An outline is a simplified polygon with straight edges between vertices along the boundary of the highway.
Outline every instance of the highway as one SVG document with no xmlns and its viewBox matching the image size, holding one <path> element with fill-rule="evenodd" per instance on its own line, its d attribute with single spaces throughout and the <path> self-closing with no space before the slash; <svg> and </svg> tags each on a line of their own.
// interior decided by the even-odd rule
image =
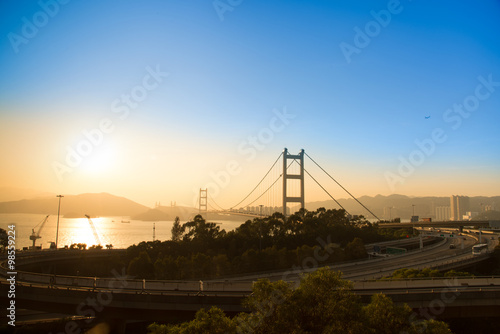
<svg viewBox="0 0 500 334">
<path fill-rule="evenodd" d="M 391 275 L 395 270 L 403 268 L 414 268 L 419 269 L 428 268 L 449 269 L 482 259 L 483 258 L 471 255 L 471 247 L 476 243 L 478 238 L 474 233 L 452 238 L 445 238 L 437 243 L 420 249 L 416 249 L 403 254 L 368 259 L 360 261 L 329 265 L 331 269 L 343 272 L 343 278 L 355 281 L 380 278 Z M 267 278 L 271 280 L 281 280 L 299 282 L 302 274 L 316 270 L 318 266 L 318 260 L 312 257 L 304 259 L 301 266 L 295 266 L 287 270 L 249 275 L 234 276 L 225 278 L 204 281 L 204 290 L 223 291 L 233 290 L 238 291 L 248 291 L 247 287 L 254 281 L 260 278 Z M 107 288 L 113 284 L 113 278 L 78 277 L 30 273 L 19 271 L 17 278 L 17 283 L 40 283 L 45 285 L 78 288 L 86 287 L 97 288 Z M 167 291 L 199 291 L 199 281 L 145 281 L 126 278 L 122 280 L 127 282 L 127 289 L 145 290 L 151 289 Z M 378 244 L 385 246 L 393 246 L 399 243 L 407 243 L 411 240 L 406 239 Z M 67 252 L 57 253 L 55 258 L 59 259 L 73 255 Z M 499 241 L 485 238 L 489 244 L 491 251 Z M 244 288 L 235 288 L 236 283 L 248 282 Z M 96 251 L 96 256 L 103 256 L 107 252 L 102 250 L 102 254 Z M 456 249 L 449 249 L 452 242 L 456 245 Z M 48 261 L 51 257 L 44 255 L 43 260 Z M 36 261 L 34 254 L 33 257 L 25 260 L 30 261 Z M 373 249 L 373 245 L 368 245 L 366 249 Z"/>
<path fill-rule="evenodd" d="M 30 284 L 22 283 L 17 286 L 19 304 L 31 309 L 57 313 L 69 312 L 81 316 L 89 316 L 89 307 L 97 301 L 102 301 L 93 307 L 103 313 L 100 315 L 129 320 L 157 320 L 168 314 L 175 314 L 179 316 L 192 316 L 198 309 L 215 305 L 232 314 L 247 311 L 242 304 L 242 300 L 251 293 L 251 281 L 234 283 L 233 287 L 241 291 L 212 291 L 210 285 L 203 293 L 194 289 L 190 291 L 161 290 L 151 286 L 144 291 L 136 287 L 118 288 L 65 287 L 61 285 L 52 287 L 42 284 Z M 456 316 L 457 312 L 470 314 L 475 311 L 480 312 L 475 316 L 496 316 L 500 310 L 500 277 L 462 277 L 458 278 L 438 278 L 432 279 L 355 281 L 353 292 L 360 296 L 362 301 L 368 303 L 372 295 L 381 292 L 389 296 L 397 303 L 405 303 L 414 309 L 425 308 L 439 300 L 446 302 L 446 310 L 450 317 Z M 27 321 L 33 321 L 39 316 L 28 311 L 23 311 L 19 315 Z M 6 284 L 0 284 L 0 291 L 5 295 Z M 46 319 L 51 318 L 51 314 L 42 316 Z"/>
<path fill-rule="evenodd" d="M 462 261 L 474 261 L 480 259 L 471 255 L 471 248 L 477 241 L 477 236 L 470 234 L 459 237 L 446 238 L 435 244 L 423 248 L 410 251 L 405 254 L 395 255 L 339 264 L 331 264 L 330 268 L 342 272 L 344 278 L 351 280 L 362 280 L 378 278 L 392 274 L 396 270 L 402 268 L 413 268 L 422 269 L 427 267 L 436 268 L 447 264 L 451 269 L 455 263 L 458 267 Z M 232 283 L 245 281 L 251 282 L 261 278 L 267 278 L 271 280 L 299 281 L 302 274 L 316 270 L 318 266 L 318 260 L 311 257 L 304 260 L 301 266 L 296 266 L 287 270 L 249 275 L 234 276 L 220 279 L 205 281 L 205 286 L 213 286 L 223 290 Z M 93 277 L 54 276 L 32 273 L 27 273 L 20 271 L 17 278 L 18 283 L 27 282 L 77 287 L 108 287 L 112 280 L 108 278 L 98 278 L 95 283 Z M 180 282 L 170 281 L 148 281 L 144 283 L 149 287 L 154 286 L 164 290 L 198 290 L 198 281 L 184 281 Z M 127 278 L 128 287 L 142 289 L 144 282 Z M 378 244 L 385 246 L 394 246 L 403 243 L 407 243 L 411 240 L 406 239 Z M 62 252 L 55 257 L 60 259 L 72 255 L 72 253 Z M 491 251 L 498 241 L 488 240 Z M 455 249 L 450 249 L 451 243 L 457 244 Z M 37 261 L 36 256 L 33 257 L 26 261 Z M 44 261 L 52 259 L 44 254 Z M 373 245 L 368 245 L 366 249 L 373 249 Z M 95 256 L 101 256 L 97 251 Z M 463 239 L 463 250 L 461 243 Z"/>
<path fill-rule="evenodd" d="M 251 293 L 252 285 L 255 280 L 266 277 L 272 280 L 285 280 L 296 284 L 300 280 L 301 274 L 316 270 L 313 259 L 306 265 L 279 272 L 227 278 L 223 280 L 208 280 L 203 282 L 203 291 L 200 291 L 199 281 L 146 281 L 129 278 L 125 276 L 114 278 L 101 278 L 58 276 L 18 272 L 17 288 L 19 293 L 19 300 L 34 309 L 56 300 L 60 305 L 54 304 L 51 312 L 61 312 L 71 304 L 70 310 L 88 296 L 111 293 L 114 301 L 107 308 L 118 313 L 125 311 L 133 313 L 148 307 L 156 313 L 167 307 L 177 311 L 181 307 L 188 311 L 214 302 L 224 309 L 234 312 L 241 311 L 240 301 Z M 343 271 L 343 277 L 354 282 L 354 292 L 366 299 L 372 294 L 382 292 L 402 302 L 408 303 L 413 307 L 421 307 L 437 296 L 439 292 L 452 287 L 461 298 L 465 298 L 463 304 L 466 308 L 468 295 L 477 303 L 495 304 L 497 308 L 500 294 L 500 278 L 473 278 L 422 280 L 383 281 L 372 280 L 391 274 L 399 268 L 421 268 L 429 267 L 440 268 L 447 265 L 455 267 L 466 261 L 484 260 L 484 257 L 471 256 L 471 247 L 478 242 L 476 234 L 472 233 L 460 237 L 465 238 L 463 247 L 459 238 L 446 238 L 433 245 L 404 254 L 333 265 L 331 269 Z M 29 321 L 39 317 L 35 314 L 26 313 L 23 318 Z M 491 251 L 498 242 L 488 237 L 487 241 Z M 408 240 L 385 242 L 385 246 L 397 246 L 397 242 L 408 242 Z M 1 284 L 3 291 L 8 286 L 3 278 Z M 458 246 L 454 249 L 450 249 L 451 242 Z M 367 249 L 372 250 L 374 245 L 368 245 Z M 488 300 L 481 302 L 487 296 L 492 296 Z M 62 253 L 55 257 L 60 258 Z"/>
<path fill-rule="evenodd" d="M 471 248 L 477 242 L 477 238 L 473 235 L 465 234 L 463 236 L 452 238 L 446 238 L 437 244 L 408 252 L 407 254 L 395 255 L 385 258 L 370 259 L 366 260 L 335 265 L 330 266 L 331 269 L 343 272 L 343 278 L 351 280 L 361 280 L 378 278 L 392 274 L 395 270 L 403 268 L 411 268 L 422 269 L 428 267 L 432 268 L 453 262 L 459 263 L 462 261 L 473 259 Z M 253 275 L 247 275 L 230 279 L 235 280 L 256 280 L 263 277 L 273 280 L 298 281 L 303 273 L 314 271 L 317 267 L 308 268 L 306 265 L 302 267 L 290 270 L 272 273 Z M 492 250 L 497 243 L 490 241 L 490 249 Z M 451 242 L 457 245 L 455 249 L 450 249 Z M 465 238 L 463 248 L 462 250 L 461 241 Z"/>
</svg>

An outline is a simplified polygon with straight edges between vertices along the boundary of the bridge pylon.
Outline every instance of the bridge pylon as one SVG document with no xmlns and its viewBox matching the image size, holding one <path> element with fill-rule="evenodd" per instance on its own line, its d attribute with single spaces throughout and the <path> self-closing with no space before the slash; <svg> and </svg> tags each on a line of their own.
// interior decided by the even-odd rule
<svg viewBox="0 0 500 334">
<path fill-rule="evenodd" d="M 201 189 L 200 187 L 199 204 L 199 214 L 206 218 L 207 218 L 208 208 L 208 188 L 204 189 Z"/>
<path fill-rule="evenodd" d="M 283 214 L 286 218 L 287 214 L 287 203 L 301 203 L 301 208 L 305 208 L 304 191 L 304 149 L 302 149 L 298 155 L 294 155 L 288 154 L 288 149 L 285 147 L 283 155 Z M 287 191 L 287 180 L 294 179 L 300 181 L 300 195 L 293 197 L 289 197 Z M 287 170 L 288 165 L 287 162 L 289 160 L 299 160 L 300 170 L 299 174 L 289 174 Z"/>
</svg>

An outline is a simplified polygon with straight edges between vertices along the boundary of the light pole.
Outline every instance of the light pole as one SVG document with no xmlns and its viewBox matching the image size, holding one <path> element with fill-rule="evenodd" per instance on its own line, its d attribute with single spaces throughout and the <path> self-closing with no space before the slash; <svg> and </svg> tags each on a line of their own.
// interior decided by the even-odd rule
<svg viewBox="0 0 500 334">
<path fill-rule="evenodd" d="M 262 249 L 261 241 L 262 237 L 261 232 L 261 225 L 262 215 L 262 211 L 263 205 L 260 205 L 260 216 L 261 216 L 259 220 L 259 251 L 263 250 Z"/>
<path fill-rule="evenodd" d="M 55 196 L 59 198 L 58 211 L 57 225 L 56 232 L 56 238 L 55 247 L 57 251 L 58 245 L 58 238 L 59 222 L 60 210 L 61 198 L 65 196 L 62 195 Z"/>
<path fill-rule="evenodd" d="M 414 228 L 415 219 L 414 221 L 415 214 L 415 210 L 414 212 L 415 205 L 412 204 L 412 216 L 411 220 L 413 224 L 412 225 L 412 235 L 416 234 L 415 233 Z"/>
</svg>

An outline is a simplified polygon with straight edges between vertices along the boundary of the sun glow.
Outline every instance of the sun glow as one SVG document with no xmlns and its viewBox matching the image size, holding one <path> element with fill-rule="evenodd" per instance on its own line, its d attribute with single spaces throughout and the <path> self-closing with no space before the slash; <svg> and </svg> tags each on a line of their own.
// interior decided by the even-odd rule
<svg viewBox="0 0 500 334">
<path fill-rule="evenodd" d="M 83 172 L 94 175 L 103 174 L 111 172 L 115 166 L 115 150 L 109 145 L 103 146 L 96 148 L 92 153 L 85 157 L 80 167 Z"/>
<path fill-rule="evenodd" d="M 94 245 L 98 245 L 99 241 L 101 242 L 101 247 L 103 240 L 97 240 L 90 223 L 87 218 L 79 218 L 77 219 L 73 219 L 69 226 L 71 233 L 67 238 L 68 240 L 66 241 L 68 245 L 77 244 L 86 244 L 87 249 L 88 248 Z M 101 221 L 101 218 L 91 218 L 96 230 L 99 239 L 100 237 L 98 227 Z"/>
</svg>

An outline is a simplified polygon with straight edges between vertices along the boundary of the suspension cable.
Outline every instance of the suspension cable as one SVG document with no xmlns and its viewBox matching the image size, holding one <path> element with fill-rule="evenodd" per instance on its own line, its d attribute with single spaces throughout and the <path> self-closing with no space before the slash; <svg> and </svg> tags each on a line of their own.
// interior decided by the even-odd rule
<svg viewBox="0 0 500 334">
<path fill-rule="evenodd" d="M 336 180 L 325 170 L 313 159 L 305 152 L 304 152 L 307 157 L 313 162 L 326 174 L 335 182 L 346 192 L 357 202 L 370 213 L 377 219 L 380 221 L 380 218 L 379 218 L 370 210 L 364 205 L 355 197 L 345 188 Z"/>
<path fill-rule="evenodd" d="M 258 197 L 253 201 L 246 205 L 248 206 L 254 203 L 259 199 L 270 189 L 276 184 L 276 182 L 280 180 L 283 174 L 280 174 L 280 175 L 266 190 Z"/>
<path fill-rule="evenodd" d="M 317 181 L 304 167 L 304 171 L 321 187 L 321 189 L 326 192 L 325 193 L 329 195 L 332 200 L 334 200 L 337 205 L 349 214 L 349 213 L 333 196 Z M 301 166 L 301 165 L 299 161 L 294 160 L 299 166 L 300 168 Z"/>
<path fill-rule="evenodd" d="M 197 196 L 197 200 L 195 205 L 195 209 L 197 206 L 199 209 L 199 204 L 200 200 L 199 196 Z"/>
<path fill-rule="evenodd" d="M 255 187 L 249 194 L 238 203 L 235 205 L 230 208 L 232 209 L 238 206 L 248 198 L 259 186 L 264 180 L 274 167 L 279 160 L 283 154 L 283 152 L 281 152 L 281 153 L 279 156 L 268 171 L 265 175 Z"/>
<path fill-rule="evenodd" d="M 215 211 L 218 211 L 218 209 L 213 206 L 209 203 L 206 205 Z"/>
<path fill-rule="evenodd" d="M 343 209 L 348 215 L 349 213 L 333 196 L 317 181 L 304 167 L 304 171 L 320 186 L 322 190 L 326 192 L 330 197 L 330 198 L 336 202 L 339 207 Z"/>
<path fill-rule="evenodd" d="M 220 210 L 225 211 L 229 211 L 223 208 L 219 205 L 218 205 L 210 194 L 211 193 L 207 192 L 210 199 L 211 199 L 211 203 L 212 202 L 218 207 L 219 207 Z M 217 210 L 219 209 L 217 209 L 212 206 L 213 209 Z"/>
</svg>

